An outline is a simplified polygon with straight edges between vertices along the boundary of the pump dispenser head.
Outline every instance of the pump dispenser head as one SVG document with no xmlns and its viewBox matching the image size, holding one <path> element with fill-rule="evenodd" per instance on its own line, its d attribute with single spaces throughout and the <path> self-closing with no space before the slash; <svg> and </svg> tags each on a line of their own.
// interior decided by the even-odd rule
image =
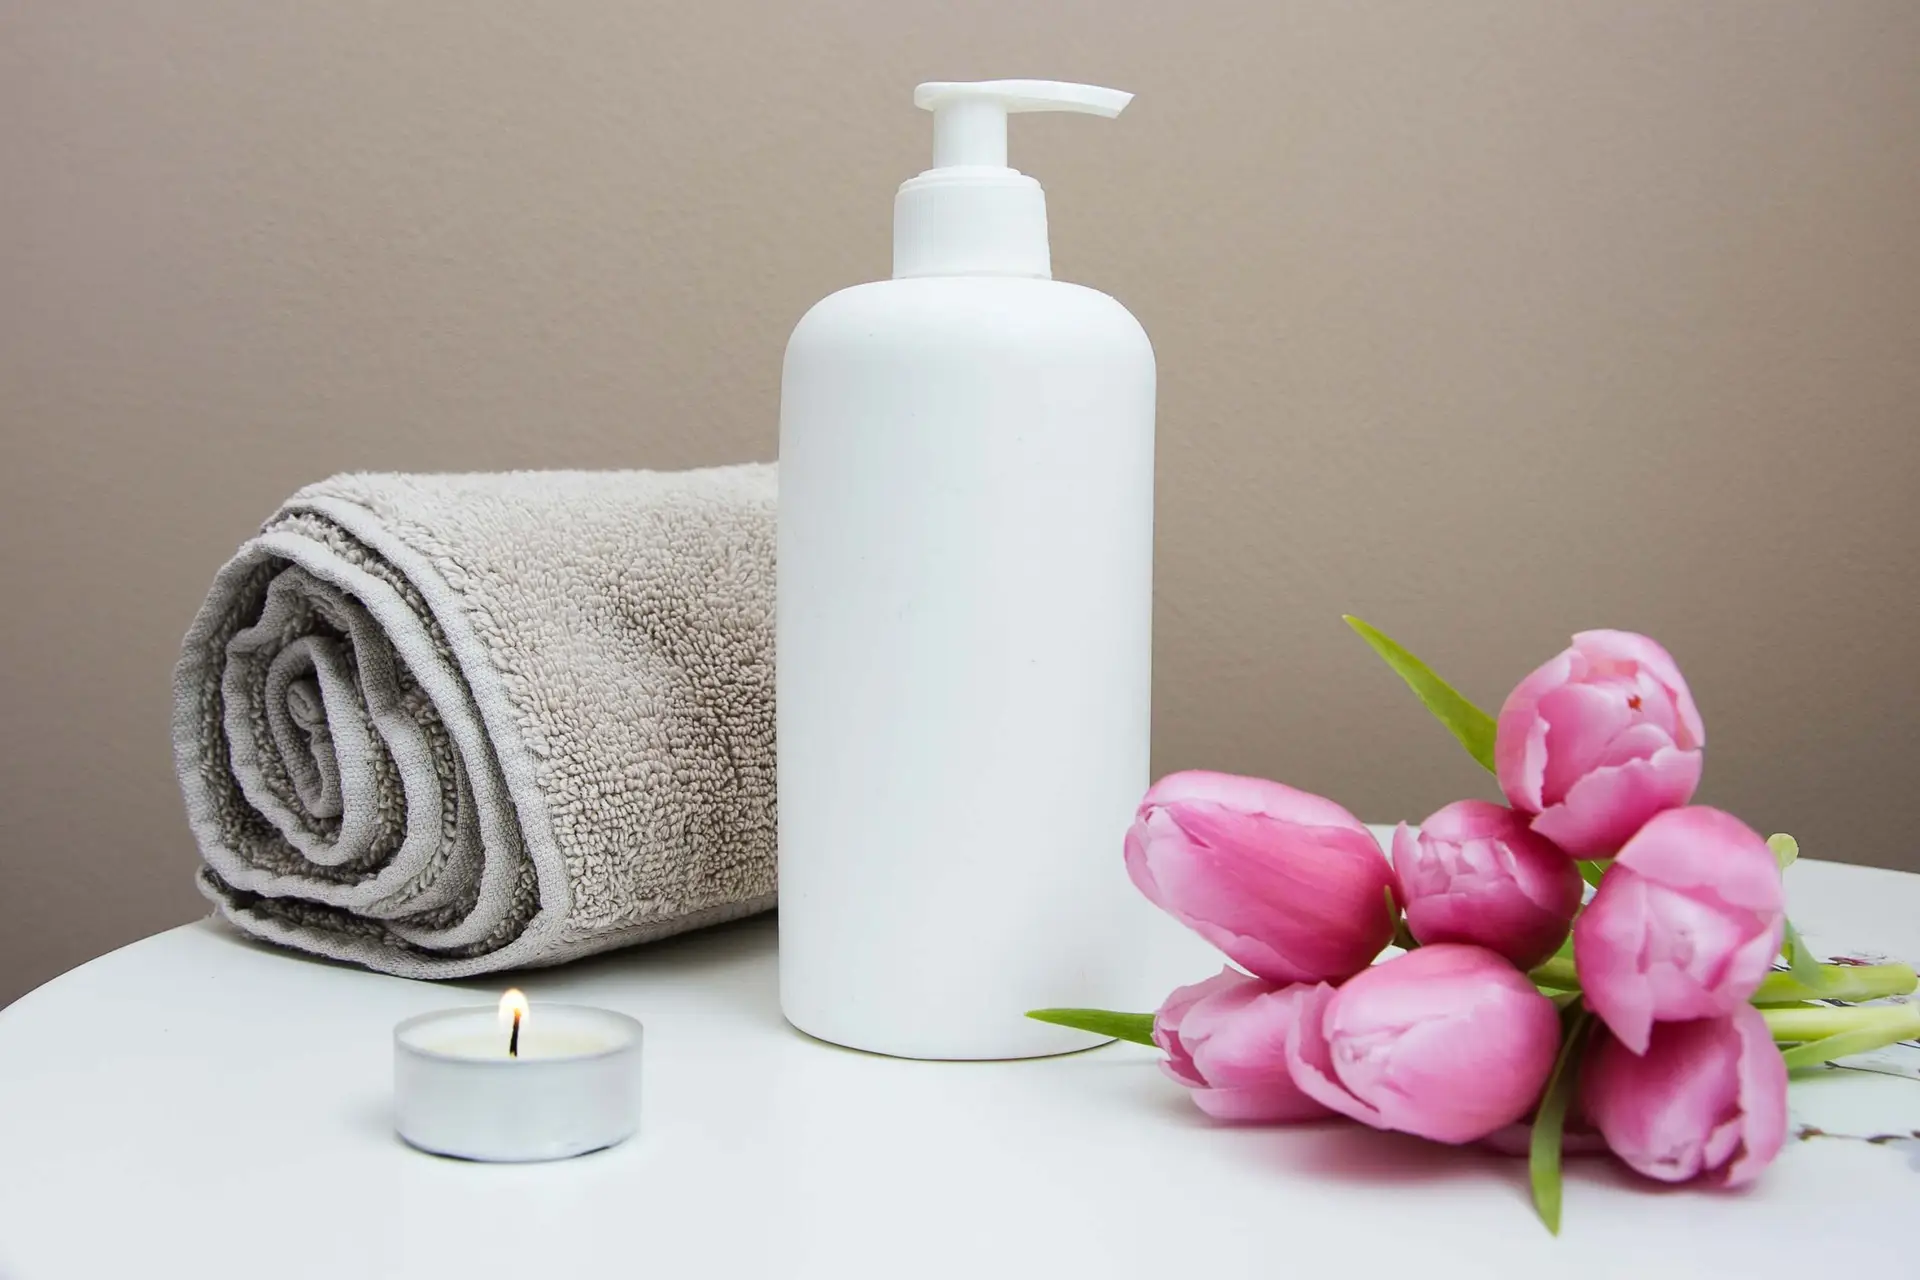
<svg viewBox="0 0 1920 1280">
<path fill-rule="evenodd" d="M 902 184 L 896 197 L 894 232 L 894 278 L 971 275 L 1052 278 L 1044 195 L 1037 181 L 1007 166 L 1007 116 L 1015 112 L 1060 111 L 1115 117 L 1132 101 L 1130 93 L 1093 86 L 1040 80 L 1004 80 L 968 83 L 932 82 L 916 87 L 915 104 L 934 113 L 933 167 Z"/>
</svg>

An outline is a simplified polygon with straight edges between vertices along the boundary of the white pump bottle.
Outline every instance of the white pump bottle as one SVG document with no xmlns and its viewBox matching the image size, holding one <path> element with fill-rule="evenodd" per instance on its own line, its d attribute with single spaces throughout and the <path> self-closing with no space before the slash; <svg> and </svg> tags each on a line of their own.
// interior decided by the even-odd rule
<svg viewBox="0 0 1920 1280">
<path fill-rule="evenodd" d="M 1091 86 L 1015 80 L 919 85 L 914 102 L 934 113 L 933 167 L 901 185 L 895 203 L 893 279 L 844 289 L 814 306 L 795 328 L 785 355 L 781 411 L 777 669 L 781 1000 L 787 1018 L 810 1035 L 857 1048 L 915 1058 L 1015 1058 L 1082 1049 L 1096 1038 L 1023 1018 L 1028 1008 L 1138 1003 L 1142 992 L 1111 989 L 1142 915 L 1123 870 L 1122 838 L 1148 780 L 1155 358 L 1135 317 L 1105 293 L 1052 280 L 1044 195 L 1037 181 L 1006 166 L 1007 114 L 1043 110 L 1117 116 L 1132 95 Z"/>
</svg>

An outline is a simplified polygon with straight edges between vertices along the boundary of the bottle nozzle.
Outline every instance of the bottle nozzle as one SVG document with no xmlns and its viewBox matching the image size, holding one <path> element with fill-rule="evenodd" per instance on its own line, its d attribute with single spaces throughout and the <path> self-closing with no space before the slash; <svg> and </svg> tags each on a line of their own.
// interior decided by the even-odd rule
<svg viewBox="0 0 1920 1280">
<path fill-rule="evenodd" d="M 1132 101 L 1131 93 L 1095 86 L 1040 80 L 1001 80 L 978 82 L 932 82 L 916 87 L 914 104 L 934 114 L 933 167 L 902 184 L 895 203 L 894 268 L 895 277 L 975 275 L 1051 278 L 1044 194 L 1037 182 L 1007 166 L 1007 115 L 1015 113 L 1059 110 L 1114 118 Z"/>
<path fill-rule="evenodd" d="M 1007 167 L 1007 114 L 1046 111 L 1074 112 L 1111 118 L 1120 114 L 1134 96 L 1128 92 L 1095 86 L 1042 80 L 1000 80 L 980 82 L 931 82 L 917 86 L 914 96 L 915 105 L 935 113 L 933 168 L 962 166 Z"/>
</svg>

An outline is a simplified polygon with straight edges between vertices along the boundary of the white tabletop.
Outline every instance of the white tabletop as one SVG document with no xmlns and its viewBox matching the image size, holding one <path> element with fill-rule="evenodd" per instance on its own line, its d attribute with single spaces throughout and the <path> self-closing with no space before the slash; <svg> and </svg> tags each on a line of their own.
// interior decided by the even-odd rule
<svg viewBox="0 0 1920 1280">
<path fill-rule="evenodd" d="M 634 1014 L 647 1024 L 643 1131 L 623 1147 L 571 1161 L 535 1166 L 478 1165 L 428 1156 L 401 1145 L 388 1126 L 392 1024 L 419 1011 L 492 1000 L 505 981 L 436 985 L 390 978 L 266 949 L 209 922 L 174 929 L 86 964 L 0 1012 L 0 1276 L 13 1280 L 189 1275 L 196 1277 L 743 1277 L 1410 1277 L 1920 1275 L 1920 1142 L 1796 1141 L 1751 1192 L 1662 1191 L 1595 1157 L 1571 1161 L 1564 1235 L 1551 1240 L 1531 1216 L 1522 1161 L 1339 1125 L 1235 1130 L 1211 1125 L 1136 1045 L 1019 1063 L 913 1063 L 830 1048 L 788 1028 L 776 1008 L 773 920 L 764 918 L 516 979 L 533 997 L 597 1003 Z M 1920 876 L 1805 862 L 1788 873 L 1794 915 L 1808 932 L 1906 956 L 1920 955 Z M 1920 1129 L 1920 1082 L 1833 1072 L 1793 1085 L 1796 1120 L 1855 1135 Z M 1211 970 L 1197 950 L 1181 959 L 1190 980 Z"/>
</svg>

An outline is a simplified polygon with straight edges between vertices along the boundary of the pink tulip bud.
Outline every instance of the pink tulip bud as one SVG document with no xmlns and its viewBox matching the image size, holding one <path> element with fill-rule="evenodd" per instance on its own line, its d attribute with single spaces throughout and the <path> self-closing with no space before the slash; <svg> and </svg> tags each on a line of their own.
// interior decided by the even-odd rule
<svg viewBox="0 0 1920 1280">
<path fill-rule="evenodd" d="M 1643 1175 L 1670 1183 L 1701 1178 L 1733 1187 L 1753 1181 L 1783 1148 L 1787 1125 L 1787 1069 L 1761 1012 L 1744 1003 L 1724 1017 L 1656 1024 L 1643 1054 L 1604 1034 L 1584 1064 L 1581 1081 L 1584 1110 L 1617 1156 Z"/>
<path fill-rule="evenodd" d="M 1688 687 L 1670 654 L 1649 638 L 1624 631 L 1590 631 L 1575 635 L 1572 646 L 1530 674 L 1509 695 L 1498 718 L 1495 756 L 1500 785 L 1514 807 L 1534 815 L 1533 828 L 1578 859 L 1610 856 L 1655 813 L 1688 803 L 1701 777 L 1704 728 Z"/>
<path fill-rule="evenodd" d="M 1557 1056 L 1560 1026 L 1555 1007 L 1525 977 L 1494 952 L 1471 946 L 1443 944 L 1418 949 L 1367 970 L 1336 990 L 1324 984 L 1308 990 L 1300 1000 L 1288 1051 L 1289 1070 L 1302 1091 L 1330 1108 L 1372 1126 L 1456 1144 L 1477 1141 L 1522 1118 L 1535 1104 Z"/>
<path fill-rule="evenodd" d="M 1744 1004 L 1767 974 L 1783 943 L 1784 895 L 1778 866 L 1764 839 L 1737 819 L 1719 810 L 1698 806 L 1659 813 L 1626 844 L 1574 926 L 1574 959 L 1587 1003 L 1634 1054 L 1646 1051 L 1653 1023 L 1728 1015 Z"/>
<path fill-rule="evenodd" d="M 1503 806 L 1477 800 L 1463 800 L 1442 808 L 1422 822 L 1417 835 L 1402 823 L 1395 833 L 1392 858 L 1399 896 L 1411 934 L 1422 944 L 1463 943 L 1487 947 L 1524 969 L 1549 957 L 1565 938 L 1582 901 L 1583 882 L 1572 858 L 1529 828 L 1527 817 Z"/>
<path fill-rule="evenodd" d="M 1142 893 L 1251 972 L 1276 984 L 1344 978 L 1367 966 L 1391 938 L 1394 921 L 1387 894 L 1392 872 L 1374 837 L 1349 812 L 1332 802 L 1270 781 L 1195 770 L 1169 775 L 1148 791 L 1124 844 L 1127 872 Z"/>
<path fill-rule="evenodd" d="M 1280 988 L 1227 967 L 1215 977 L 1174 991 L 1156 1014 L 1153 1038 L 1169 1057 L 1162 1065 L 1167 1074 L 1192 1090 L 1196 1104 L 1209 1115 L 1222 1120 L 1246 1122 L 1289 1122 L 1326 1116 L 1328 1110 L 1299 1090 L 1288 1071 L 1285 1044 L 1292 1031 L 1298 999 L 1308 988 L 1297 986 Z"/>
</svg>

